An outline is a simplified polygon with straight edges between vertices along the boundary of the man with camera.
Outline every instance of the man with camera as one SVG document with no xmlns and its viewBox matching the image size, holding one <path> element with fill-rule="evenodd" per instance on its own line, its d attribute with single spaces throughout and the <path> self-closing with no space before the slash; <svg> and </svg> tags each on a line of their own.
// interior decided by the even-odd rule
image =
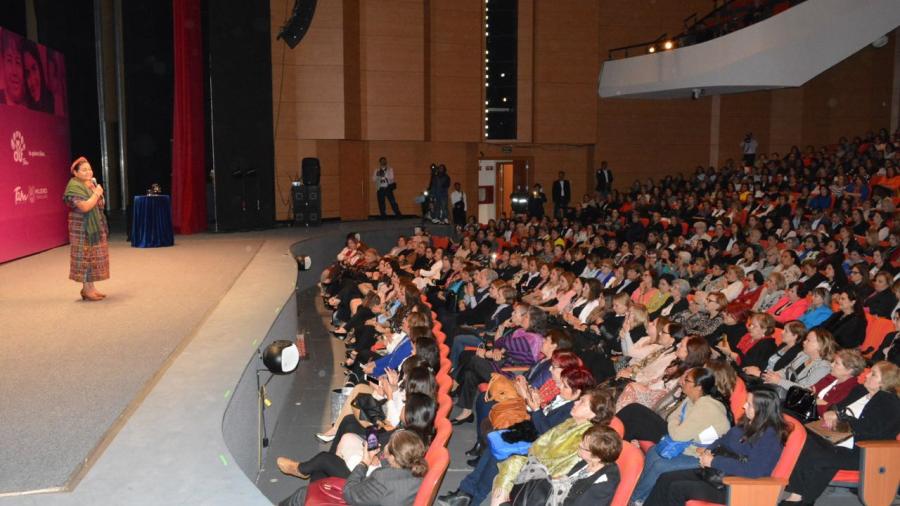
<svg viewBox="0 0 900 506">
<path fill-rule="evenodd" d="M 396 217 L 401 217 L 402 215 L 393 193 L 396 188 L 393 169 L 388 165 L 385 157 L 379 158 L 379 166 L 376 170 L 373 179 L 377 186 L 377 199 L 381 219 L 386 219 L 385 198 L 388 200 Z"/>
</svg>

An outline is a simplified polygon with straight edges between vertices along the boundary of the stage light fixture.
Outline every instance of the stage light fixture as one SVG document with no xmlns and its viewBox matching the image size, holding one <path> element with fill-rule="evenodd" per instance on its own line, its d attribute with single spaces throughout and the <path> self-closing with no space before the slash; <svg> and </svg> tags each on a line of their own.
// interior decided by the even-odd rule
<svg viewBox="0 0 900 506">
<path fill-rule="evenodd" d="M 652 53 L 651 54 L 656 52 L 656 50 L 655 46 L 651 45 L 648 49 L 648 53 Z"/>
<path fill-rule="evenodd" d="M 674 44 L 671 40 L 664 42 L 664 47 L 666 50 L 670 50 L 673 49 L 674 45 Z"/>
<path fill-rule="evenodd" d="M 263 363 L 271 373 L 279 375 L 289 374 L 297 368 L 300 357 L 299 349 L 294 342 L 287 340 L 277 340 L 265 348 L 262 354 Z"/>
</svg>

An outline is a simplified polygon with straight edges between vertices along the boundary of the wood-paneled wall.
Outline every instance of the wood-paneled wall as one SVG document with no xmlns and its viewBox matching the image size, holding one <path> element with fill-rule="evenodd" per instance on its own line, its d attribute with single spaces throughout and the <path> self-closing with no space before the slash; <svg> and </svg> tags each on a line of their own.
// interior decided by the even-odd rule
<svg viewBox="0 0 900 506">
<path fill-rule="evenodd" d="M 738 144 L 746 131 L 753 131 L 763 150 L 785 151 L 792 145 L 833 143 L 838 137 L 889 126 L 895 35 L 884 49 L 866 48 L 798 89 L 722 96 L 714 110 L 713 100 L 600 100 L 597 94 L 597 78 L 608 49 L 680 32 L 685 16 L 708 9 L 709 1 L 607 0 L 596 2 L 580 0 L 519 0 L 518 140 L 512 143 L 483 142 L 483 0 L 320 0 L 313 23 L 304 40 L 293 51 L 280 41 L 272 41 L 277 219 L 289 219 L 290 181 L 299 175 L 300 159 L 311 155 L 321 159 L 324 216 L 358 220 L 378 211 L 371 176 L 380 155 L 388 158 L 398 177 L 397 199 L 404 213 L 420 212 L 413 200 L 427 186 L 431 162 L 447 164 L 452 181 L 461 182 L 473 203 L 477 188 L 477 163 L 480 158 L 529 158 L 534 180 L 547 186 L 565 169 L 577 196 L 592 189 L 594 168 L 606 159 L 616 174 L 616 187 L 625 188 L 632 182 L 707 165 L 716 144 L 719 162 L 740 156 Z M 273 34 L 288 16 L 293 0 L 271 0 Z M 500 149 L 512 145 L 512 154 Z"/>
</svg>

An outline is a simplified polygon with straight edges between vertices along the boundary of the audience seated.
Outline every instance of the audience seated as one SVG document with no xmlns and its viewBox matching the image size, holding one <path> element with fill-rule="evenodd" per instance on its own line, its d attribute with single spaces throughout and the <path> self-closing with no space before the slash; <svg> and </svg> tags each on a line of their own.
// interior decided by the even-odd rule
<svg viewBox="0 0 900 506">
<path fill-rule="evenodd" d="M 837 470 L 859 468 L 857 440 L 894 439 L 900 429 L 896 336 L 900 329 L 898 306 L 900 243 L 895 203 L 900 185 L 889 145 L 900 147 L 900 134 L 881 132 L 816 150 L 761 154 L 753 161 L 636 183 L 629 190 L 582 197 L 580 207 L 557 219 L 538 212 L 462 227 L 456 237 L 435 239 L 420 229 L 380 257 L 353 235 L 322 277 L 323 299 L 333 311 L 334 335 L 346 344 L 347 400 L 333 425 L 317 436 L 332 448 L 301 461 L 279 460 L 284 473 L 313 480 L 345 478 L 344 500 L 363 501 L 385 473 L 364 478 L 366 461 L 379 465 L 361 445 L 372 437 L 387 449 L 395 438 L 416 438 L 425 449 L 435 434 L 438 369 L 452 373 L 453 425 L 475 424 L 469 463 L 474 469 L 454 492 L 439 497 L 438 504 L 534 504 L 609 504 L 621 474 L 616 462 L 623 445 L 639 444 L 647 459 L 630 501 L 635 504 L 681 504 L 690 498 L 725 503 L 726 491 L 697 475 L 759 477 L 772 474 L 791 426 L 781 414 L 788 389 L 810 390 L 825 424 L 845 421 L 853 435 L 847 448 L 837 448 L 814 435 L 807 438 L 784 498 L 812 504 Z M 392 504 L 412 504 L 405 483 L 414 484 L 416 448 L 408 460 L 384 451 L 381 467 L 405 474 L 392 490 Z M 624 427 L 624 439 L 608 428 L 612 422 Z M 885 331 L 885 317 L 893 317 L 894 332 Z M 860 385 L 867 362 L 876 364 Z"/>
</svg>

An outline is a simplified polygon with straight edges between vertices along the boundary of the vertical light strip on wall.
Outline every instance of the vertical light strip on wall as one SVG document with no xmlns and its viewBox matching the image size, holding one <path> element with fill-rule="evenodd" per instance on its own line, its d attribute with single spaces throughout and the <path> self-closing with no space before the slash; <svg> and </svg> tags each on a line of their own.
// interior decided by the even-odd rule
<svg viewBox="0 0 900 506">
<path fill-rule="evenodd" d="M 484 60 L 484 138 L 491 140 L 510 140 L 516 138 L 517 70 L 518 4 L 518 0 L 485 0 L 484 15 L 484 45 L 485 49 Z"/>
</svg>

